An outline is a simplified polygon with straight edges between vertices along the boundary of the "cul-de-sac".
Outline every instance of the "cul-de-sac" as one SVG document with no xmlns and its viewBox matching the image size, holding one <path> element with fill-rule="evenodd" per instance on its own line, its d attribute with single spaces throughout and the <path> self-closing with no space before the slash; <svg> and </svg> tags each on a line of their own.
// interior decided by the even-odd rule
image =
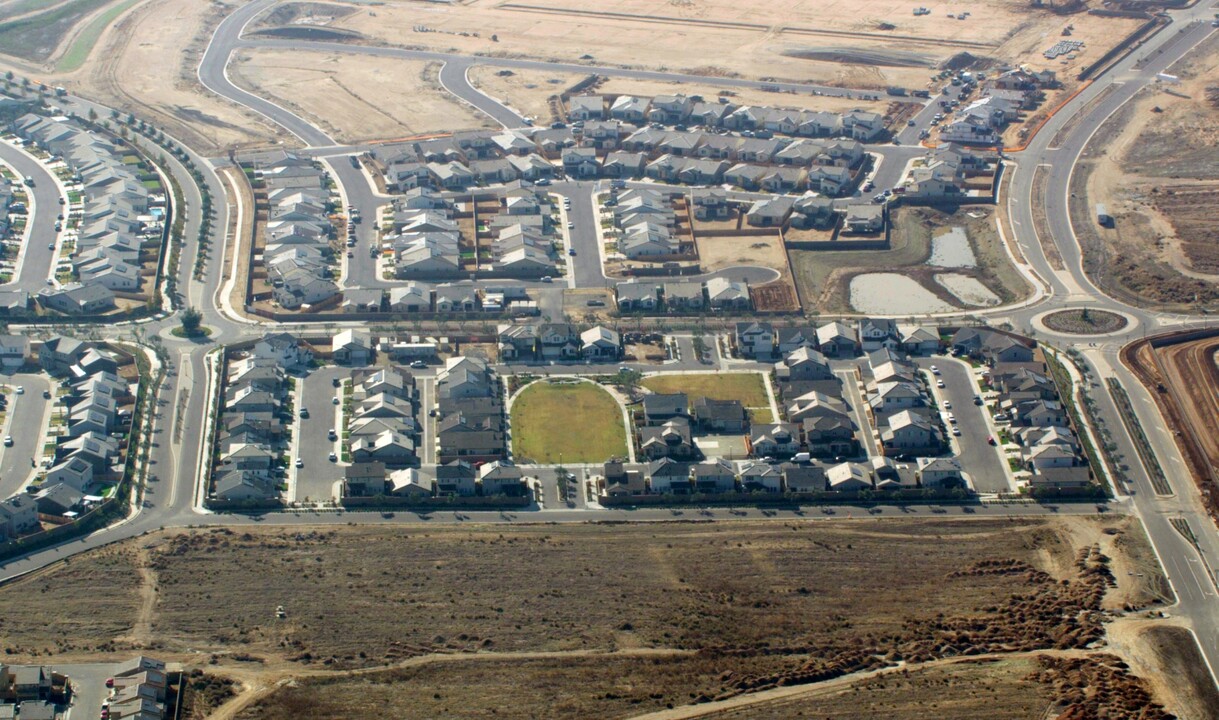
<svg viewBox="0 0 1219 720">
<path fill-rule="evenodd" d="M 1219 7 L 1214 0 L 790 0 L 757 3 L 699 0 L 0 0 L 0 720 L 265 720 L 387 718 L 711 720 L 1208 720 L 1219 717 L 1219 328 Z"/>
</svg>

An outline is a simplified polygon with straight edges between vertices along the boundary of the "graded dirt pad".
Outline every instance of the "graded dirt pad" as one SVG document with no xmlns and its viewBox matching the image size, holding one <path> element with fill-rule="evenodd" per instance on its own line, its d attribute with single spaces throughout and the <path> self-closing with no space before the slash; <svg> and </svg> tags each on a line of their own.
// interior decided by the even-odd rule
<svg viewBox="0 0 1219 720">
<path fill-rule="evenodd" d="M 1141 92 L 1100 128 L 1073 176 L 1071 192 L 1084 200 L 1072 203 L 1072 223 L 1085 251 L 1086 270 L 1106 292 L 1131 303 L 1166 310 L 1190 310 L 1219 306 L 1219 249 L 1210 230 L 1211 209 L 1219 199 L 1219 109 L 1207 99 L 1219 67 L 1219 39 L 1212 37 L 1167 71 L 1181 78 L 1179 84 L 1162 83 Z M 1115 222 L 1112 228 L 1097 227 L 1093 207 L 1102 202 Z"/>
<path fill-rule="evenodd" d="M 1214 470 L 1219 464 L 1219 437 L 1214 430 L 1219 427 L 1219 368 L 1216 364 L 1216 354 L 1219 350 L 1219 338 L 1211 337 L 1152 348 L 1148 343 L 1124 355 L 1165 412 L 1169 426 L 1173 428 L 1177 444 L 1202 492 L 1203 498 L 1214 514 L 1219 504 L 1219 479 Z"/>
<path fill-rule="evenodd" d="M 555 119 L 552 110 L 552 97 L 557 103 L 557 97 L 590 76 L 581 74 L 503 68 L 477 64 L 469 69 L 468 78 L 473 86 L 512 108 L 522 115 L 534 118 L 540 124 L 547 124 Z"/>
<path fill-rule="evenodd" d="M 1068 19 L 1015 0 L 980 0 L 969 4 L 971 15 L 967 21 L 947 19 L 961 5 L 943 0 L 929 3 L 931 16 L 914 17 L 909 4 L 892 0 L 800 0 L 782 3 L 743 3 L 726 0 L 693 0 L 658 4 L 642 0 L 614 0 L 591 5 L 577 0 L 475 0 L 467 3 L 435 4 L 401 1 L 366 8 L 332 24 L 387 42 L 430 49 L 594 63 L 756 78 L 772 77 L 880 89 L 893 84 L 919 88 L 927 82 L 930 68 L 963 51 L 1036 67 L 1052 66 L 1065 75 L 1096 58 L 1137 25 L 1137 21 L 1076 14 Z M 1075 25 L 1074 37 L 1089 44 L 1067 66 L 1041 56 L 1067 23 Z M 927 63 L 921 67 L 877 66 L 869 63 L 898 54 L 924 56 Z M 791 56 L 811 51 L 825 54 L 814 60 Z"/>
<path fill-rule="evenodd" d="M 490 120 L 444 91 L 437 80 L 440 64 L 343 53 L 269 50 L 242 50 L 230 68 L 230 75 L 236 83 L 295 111 L 301 111 L 340 143 L 404 137 L 440 131 L 452 131 L 493 126 Z"/>
<path fill-rule="evenodd" d="M 136 7 L 105 32 L 97 44 L 90 59 L 78 72 L 52 77 L 57 83 L 112 107 L 136 109 L 137 114 L 206 154 L 219 153 L 229 147 L 263 143 L 284 136 L 283 131 L 256 114 L 236 106 L 203 89 L 195 75 L 199 58 L 215 27 L 233 4 L 225 1 L 211 3 L 153 0 Z"/>
</svg>

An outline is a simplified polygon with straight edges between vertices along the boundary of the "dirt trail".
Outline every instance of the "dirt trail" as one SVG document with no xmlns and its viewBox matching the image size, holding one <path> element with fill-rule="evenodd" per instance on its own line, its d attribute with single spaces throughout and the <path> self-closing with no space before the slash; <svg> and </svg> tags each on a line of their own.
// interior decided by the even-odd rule
<svg viewBox="0 0 1219 720">
<path fill-rule="evenodd" d="M 149 552 L 145 549 L 141 549 L 137 552 L 138 568 L 141 581 L 139 591 L 141 601 L 129 639 L 135 646 L 146 647 L 152 641 L 153 635 L 152 630 L 158 596 L 158 577 L 156 571 L 151 567 Z"/>
<path fill-rule="evenodd" d="M 277 689 L 304 678 L 356 677 L 398 669 L 411 668 L 440 663 L 497 662 L 556 659 L 635 657 L 669 658 L 694 655 L 695 651 L 689 650 L 656 648 L 626 648 L 611 652 L 588 650 L 562 651 L 431 654 L 416 656 L 394 664 L 344 671 L 335 671 L 307 668 L 295 670 L 249 671 L 244 669 L 224 668 L 213 672 L 241 682 L 244 688 L 242 692 L 218 708 L 209 716 L 209 720 L 232 720 L 243 710 Z"/>
</svg>

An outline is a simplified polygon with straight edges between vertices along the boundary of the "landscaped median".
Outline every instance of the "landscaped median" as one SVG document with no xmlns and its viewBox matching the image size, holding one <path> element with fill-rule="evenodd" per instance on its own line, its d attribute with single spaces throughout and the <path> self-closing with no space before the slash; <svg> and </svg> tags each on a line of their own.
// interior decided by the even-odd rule
<svg viewBox="0 0 1219 720">
<path fill-rule="evenodd" d="M 621 407 L 609 392 L 592 382 L 569 378 L 538 381 L 525 387 L 514 399 L 510 410 L 513 432 L 512 449 L 516 463 L 599 463 L 613 457 L 627 457 L 626 433 Z"/>
</svg>

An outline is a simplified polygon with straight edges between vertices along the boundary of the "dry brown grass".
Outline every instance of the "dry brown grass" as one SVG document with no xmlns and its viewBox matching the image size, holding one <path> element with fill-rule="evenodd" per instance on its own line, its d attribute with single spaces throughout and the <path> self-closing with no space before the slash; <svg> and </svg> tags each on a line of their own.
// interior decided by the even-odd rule
<svg viewBox="0 0 1219 720">
<path fill-rule="evenodd" d="M 983 717 L 993 720 L 1025 720 L 1038 717 L 1050 706 L 1050 691 L 1045 686 L 1030 681 L 1028 677 L 1037 667 L 1030 658 L 998 660 L 981 659 L 882 675 L 822 691 L 814 689 L 798 696 L 707 715 L 715 720 L 794 720 L 798 718 L 851 718 L 855 720 L 972 720 Z"/>
<path fill-rule="evenodd" d="M 437 78 L 440 64 L 331 52 L 304 52 L 296 50 L 244 50 L 230 66 L 230 74 L 236 83 L 289 108 L 302 112 L 340 142 L 352 142 L 403 137 L 434 132 L 498 126 L 442 89 Z"/>
</svg>

